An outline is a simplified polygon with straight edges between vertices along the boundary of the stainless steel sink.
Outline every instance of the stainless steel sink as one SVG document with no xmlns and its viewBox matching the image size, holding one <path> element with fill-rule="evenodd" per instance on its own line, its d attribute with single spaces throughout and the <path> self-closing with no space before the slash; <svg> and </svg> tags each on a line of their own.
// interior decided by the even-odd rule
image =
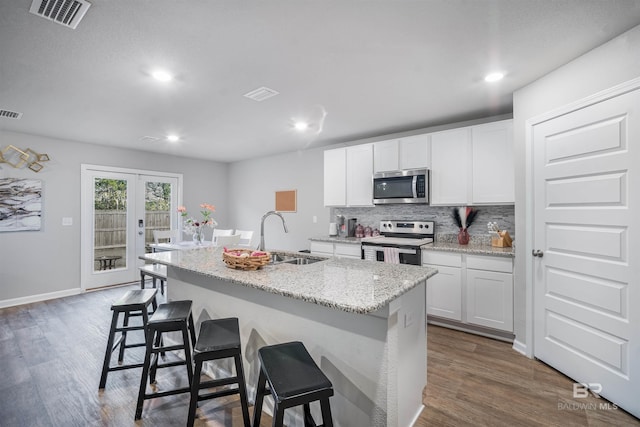
<svg viewBox="0 0 640 427">
<path fill-rule="evenodd" d="M 298 265 L 306 265 L 325 260 L 325 258 L 302 257 L 298 257 L 291 255 L 284 254 L 278 253 L 272 253 L 271 260 L 270 264 L 280 264 L 284 263 Z"/>
</svg>

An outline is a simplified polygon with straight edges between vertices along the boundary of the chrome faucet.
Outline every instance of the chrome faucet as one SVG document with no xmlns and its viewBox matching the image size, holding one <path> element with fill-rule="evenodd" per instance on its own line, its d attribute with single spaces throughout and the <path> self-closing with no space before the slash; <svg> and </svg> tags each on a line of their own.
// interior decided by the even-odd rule
<svg viewBox="0 0 640 427">
<path fill-rule="evenodd" d="M 260 238 L 259 250 L 263 251 L 265 249 L 264 234 L 264 223 L 266 218 L 271 215 L 275 215 L 280 217 L 282 221 L 285 233 L 288 233 L 288 231 L 284 217 L 279 212 L 273 211 L 269 211 L 263 215 L 261 219 Z"/>
</svg>

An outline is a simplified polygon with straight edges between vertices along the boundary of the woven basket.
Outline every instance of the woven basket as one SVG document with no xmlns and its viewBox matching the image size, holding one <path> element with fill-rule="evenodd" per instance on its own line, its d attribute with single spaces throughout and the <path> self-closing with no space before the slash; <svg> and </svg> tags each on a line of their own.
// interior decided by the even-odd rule
<svg viewBox="0 0 640 427">
<path fill-rule="evenodd" d="M 247 270 L 255 270 L 269 263 L 272 255 L 268 252 L 265 252 L 265 255 L 243 257 L 236 255 L 231 254 L 233 253 L 246 253 L 250 254 L 255 251 L 249 249 L 230 249 L 229 252 L 223 252 L 223 260 L 228 267 L 236 269 Z"/>
</svg>

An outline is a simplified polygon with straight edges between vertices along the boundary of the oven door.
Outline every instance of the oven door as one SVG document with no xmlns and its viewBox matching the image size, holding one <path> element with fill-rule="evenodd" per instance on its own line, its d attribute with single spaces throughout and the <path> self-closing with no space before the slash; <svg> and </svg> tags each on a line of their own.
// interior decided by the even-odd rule
<svg viewBox="0 0 640 427">
<path fill-rule="evenodd" d="M 421 265 L 421 249 L 413 246 L 388 245 L 368 244 L 364 242 L 362 244 L 362 259 L 383 262 L 416 265 Z"/>
</svg>

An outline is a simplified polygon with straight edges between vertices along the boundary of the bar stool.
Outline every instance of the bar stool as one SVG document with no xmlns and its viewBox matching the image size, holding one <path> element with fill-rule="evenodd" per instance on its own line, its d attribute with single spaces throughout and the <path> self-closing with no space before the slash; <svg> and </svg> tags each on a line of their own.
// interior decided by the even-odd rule
<svg viewBox="0 0 640 427">
<path fill-rule="evenodd" d="M 263 347 L 258 350 L 261 365 L 255 401 L 253 427 L 259 427 L 264 395 L 271 394 L 274 399 L 273 427 L 283 427 L 284 412 L 286 408 L 304 405 L 304 427 L 316 426 L 310 411 L 310 402 L 318 400 L 320 404 L 324 427 L 333 427 L 329 399 L 334 393 L 331 382 L 317 366 L 302 343 L 297 341 Z"/>
<path fill-rule="evenodd" d="M 195 371 L 191 391 L 191 396 L 187 426 L 192 427 L 194 424 L 197 402 L 230 395 L 239 394 L 245 427 L 251 427 L 249 414 L 241 354 L 241 345 L 238 318 L 225 318 L 221 319 L 203 321 L 201 325 L 194 351 Z M 234 357 L 236 376 L 201 382 L 201 374 L 203 362 L 221 359 Z M 227 389 L 200 395 L 199 390 L 223 386 L 236 383 L 237 388 Z"/>
<path fill-rule="evenodd" d="M 157 289 L 147 289 L 143 290 L 131 290 L 127 292 L 118 300 L 111 305 L 111 309 L 113 312 L 112 319 L 99 386 L 99 389 L 105 389 L 108 372 L 142 367 L 143 363 L 129 364 L 123 364 L 124 355 L 125 349 L 145 346 L 146 342 L 130 344 L 127 344 L 127 332 L 135 330 L 144 330 L 148 320 L 148 307 L 151 303 L 154 312 L 157 307 L 156 297 Z M 142 316 L 142 324 L 138 326 L 129 326 L 129 318 Z M 111 366 L 111 354 L 119 347 L 118 362 L 118 366 Z M 122 327 L 118 327 L 120 314 L 124 314 L 123 324 Z M 122 333 L 115 343 L 114 342 L 116 333 Z"/>
<path fill-rule="evenodd" d="M 191 342 L 195 347 L 195 331 L 191 309 L 193 301 L 183 300 L 160 304 L 147 323 L 146 336 L 146 351 L 136 409 L 135 417 L 136 421 L 141 418 L 144 400 L 154 398 L 190 392 L 193 378 L 191 352 L 189 340 L 190 334 Z M 157 369 L 186 365 L 189 386 L 166 391 L 146 394 L 147 378 L 151 384 L 155 382 Z M 185 360 L 159 364 L 158 354 L 176 350 L 184 350 Z M 164 346 L 162 342 L 162 335 L 166 332 L 182 332 L 182 344 Z"/>
<path fill-rule="evenodd" d="M 167 266 L 159 264 L 148 264 L 139 267 L 140 275 L 140 288 L 143 289 L 145 288 L 146 276 L 150 276 L 152 279 L 152 287 L 155 288 L 157 287 L 157 282 L 159 279 L 160 283 L 161 294 L 164 295 L 165 282 L 167 279 Z"/>
</svg>

